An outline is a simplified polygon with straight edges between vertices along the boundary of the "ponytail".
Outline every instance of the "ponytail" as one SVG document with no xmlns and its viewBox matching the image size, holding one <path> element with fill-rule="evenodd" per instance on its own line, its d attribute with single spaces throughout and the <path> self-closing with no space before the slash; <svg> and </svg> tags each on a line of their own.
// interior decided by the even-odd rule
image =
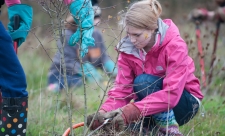
<svg viewBox="0 0 225 136">
<path fill-rule="evenodd" d="M 122 25 L 127 26 L 125 25 L 130 25 L 137 28 L 140 28 L 154 30 L 158 28 L 158 23 L 157 21 L 160 16 L 162 12 L 162 8 L 160 3 L 156 0 L 142 0 L 144 1 L 140 1 L 133 4 L 131 6 L 128 10 L 124 17 L 122 22 L 125 23 Z"/>
<path fill-rule="evenodd" d="M 158 16 L 160 16 L 162 12 L 162 8 L 160 3 L 156 0 L 148 0 L 149 4 L 150 4 L 150 8 L 151 8 L 154 15 L 158 18 L 160 17 Z"/>
</svg>

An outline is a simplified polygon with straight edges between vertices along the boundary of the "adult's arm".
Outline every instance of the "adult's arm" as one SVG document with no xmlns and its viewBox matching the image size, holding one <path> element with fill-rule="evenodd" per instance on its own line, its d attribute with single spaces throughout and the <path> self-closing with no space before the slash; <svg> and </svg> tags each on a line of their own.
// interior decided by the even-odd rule
<svg viewBox="0 0 225 136">
<path fill-rule="evenodd" d="M 114 86 L 108 93 L 108 95 L 106 101 L 102 105 L 100 109 L 105 111 L 109 111 L 117 109 L 122 107 L 128 104 L 131 100 L 131 99 L 136 98 L 136 96 L 133 92 L 133 85 L 134 75 L 132 70 L 129 65 L 127 60 L 125 58 L 124 59 L 120 53 L 117 64 L 118 64 L 118 72 Z"/>
</svg>

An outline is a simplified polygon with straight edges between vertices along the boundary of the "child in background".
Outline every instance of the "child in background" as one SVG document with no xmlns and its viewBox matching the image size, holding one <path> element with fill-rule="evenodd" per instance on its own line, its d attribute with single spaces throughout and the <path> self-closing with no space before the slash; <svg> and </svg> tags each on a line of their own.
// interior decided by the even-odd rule
<svg viewBox="0 0 225 136">
<path fill-rule="evenodd" d="M 86 78 L 89 82 L 101 81 L 102 77 L 96 68 L 102 68 L 106 73 L 110 74 L 114 77 L 115 77 L 117 73 L 117 69 L 113 70 L 115 66 L 115 64 L 105 51 L 107 51 L 105 46 L 101 32 L 95 28 L 94 27 L 93 37 L 95 40 L 95 46 L 89 47 L 88 50 L 88 54 L 82 59 L 84 63 L 85 74 Z M 66 38 L 64 50 L 65 59 L 67 75 L 67 79 L 69 88 L 76 87 L 78 87 L 82 85 L 82 77 L 81 66 L 78 57 L 79 51 L 78 46 L 74 46 L 74 47 L 68 45 L 68 43 L 69 39 L 76 29 L 77 29 L 71 16 L 69 16 L 66 20 L 65 28 L 66 26 L 65 34 L 65 38 Z M 61 63 L 60 60 L 60 52 L 58 51 L 55 55 L 53 59 L 53 62 L 50 68 L 48 75 L 48 85 L 47 89 L 48 91 L 57 92 L 63 89 L 64 84 L 63 73 L 62 68 L 60 73 L 60 71 L 59 71 Z M 93 6 L 94 14 L 94 25 L 97 26 L 100 22 L 101 13 L 101 9 L 96 5 Z M 62 49 L 62 43 L 61 41 L 57 41 L 57 46 Z"/>
</svg>

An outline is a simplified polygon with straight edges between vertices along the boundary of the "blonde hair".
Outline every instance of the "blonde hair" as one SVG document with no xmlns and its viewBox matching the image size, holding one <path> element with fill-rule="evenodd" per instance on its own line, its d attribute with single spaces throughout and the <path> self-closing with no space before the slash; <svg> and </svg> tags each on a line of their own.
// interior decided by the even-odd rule
<svg viewBox="0 0 225 136">
<path fill-rule="evenodd" d="M 143 29 L 154 30 L 158 28 L 158 24 L 157 21 L 162 12 L 162 8 L 160 3 L 156 0 L 143 0 L 145 1 L 140 1 L 133 4 L 131 6 L 128 10 L 124 15 L 122 22 L 123 26 L 129 25 L 134 27 Z"/>
</svg>

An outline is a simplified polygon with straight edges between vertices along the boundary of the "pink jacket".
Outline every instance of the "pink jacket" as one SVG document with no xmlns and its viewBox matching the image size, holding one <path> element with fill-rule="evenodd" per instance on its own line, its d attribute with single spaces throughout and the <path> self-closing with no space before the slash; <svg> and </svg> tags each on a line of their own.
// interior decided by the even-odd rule
<svg viewBox="0 0 225 136">
<path fill-rule="evenodd" d="M 158 76 L 164 78 L 163 83 L 163 89 L 146 97 L 140 101 L 134 103 L 140 110 L 143 116 L 152 115 L 161 112 L 166 111 L 169 107 L 170 109 L 174 108 L 177 104 L 180 98 L 184 88 L 193 95 L 200 99 L 203 99 L 203 95 L 200 89 L 200 84 L 198 79 L 194 76 L 195 67 L 192 58 L 188 56 L 188 51 L 187 46 L 185 42 L 180 36 L 179 31 L 176 25 L 169 19 L 164 20 L 158 19 L 158 23 L 159 27 L 156 37 L 156 43 L 147 54 L 144 62 L 140 57 L 138 51 L 130 41 L 131 40 L 127 37 L 124 38 L 121 43 L 118 44 L 117 48 L 120 53 L 117 64 L 118 64 L 118 74 L 116 78 L 115 85 L 108 93 L 108 97 L 104 103 L 101 107 L 102 110 L 109 111 L 122 107 L 129 103 L 133 99 L 137 98 L 133 91 L 133 82 L 135 78 L 139 75 L 144 73 Z"/>
<path fill-rule="evenodd" d="M 20 4 L 22 2 L 19 0 L 5 0 L 5 2 L 8 7 L 13 5 L 16 4 Z M 64 0 L 65 5 L 66 4 L 70 4 L 72 0 Z"/>
</svg>

